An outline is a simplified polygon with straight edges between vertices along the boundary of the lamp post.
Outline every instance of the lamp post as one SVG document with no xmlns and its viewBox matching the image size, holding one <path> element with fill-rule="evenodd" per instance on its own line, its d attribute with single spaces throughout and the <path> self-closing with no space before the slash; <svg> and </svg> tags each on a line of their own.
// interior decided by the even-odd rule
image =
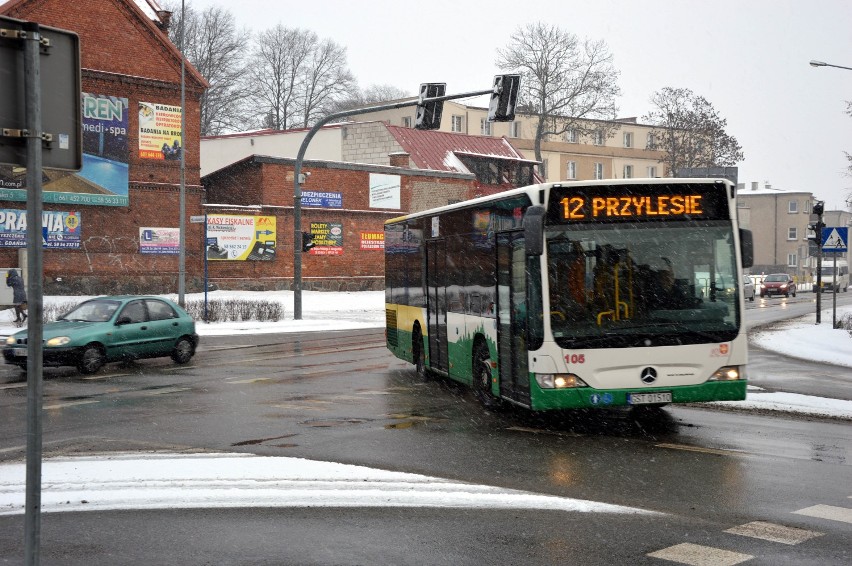
<svg viewBox="0 0 852 566">
<path fill-rule="evenodd" d="M 852 67 L 837 65 L 824 62 L 815 60 L 812 60 L 808 63 L 813 67 L 833 67 L 848 70 L 852 70 Z"/>
</svg>

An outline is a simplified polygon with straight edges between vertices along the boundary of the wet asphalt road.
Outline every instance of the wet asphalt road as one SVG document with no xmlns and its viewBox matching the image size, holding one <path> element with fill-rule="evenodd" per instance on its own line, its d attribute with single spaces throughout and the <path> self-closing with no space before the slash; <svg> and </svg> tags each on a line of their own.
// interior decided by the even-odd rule
<svg viewBox="0 0 852 566">
<path fill-rule="evenodd" d="M 849 423 L 680 407 L 645 416 L 629 412 L 560 414 L 541 417 L 511 410 L 494 413 L 483 411 L 465 388 L 442 380 L 418 382 L 410 365 L 391 357 L 384 348 L 383 330 L 208 339 L 191 365 L 181 368 L 164 359 L 111 365 L 88 380 L 70 370 L 45 370 L 44 455 L 145 449 L 234 451 L 351 463 L 540 493 L 630 506 L 664 513 L 661 517 L 526 510 L 387 508 L 186 510 L 43 514 L 41 564 L 667 564 L 647 554 L 689 544 L 752 556 L 748 564 L 850 564 L 850 523 L 795 513 L 819 505 L 840 509 L 852 507 L 852 442 Z M 21 383 L 0 384 L 0 461 L 23 458 L 26 394 Z M 821 535 L 794 546 L 725 532 L 756 521 L 817 532 Z M 0 564 L 22 562 L 23 516 L 0 516 Z M 787 375 L 798 362 L 753 352 L 751 378 L 789 386 Z M 757 300 L 749 316 L 799 307 L 793 300 L 761 308 Z"/>
</svg>

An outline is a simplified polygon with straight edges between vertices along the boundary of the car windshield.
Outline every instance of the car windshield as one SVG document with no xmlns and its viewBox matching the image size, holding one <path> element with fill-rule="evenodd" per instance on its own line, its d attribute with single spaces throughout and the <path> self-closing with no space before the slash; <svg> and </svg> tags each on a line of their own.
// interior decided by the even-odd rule
<svg viewBox="0 0 852 566">
<path fill-rule="evenodd" d="M 68 313 L 59 318 L 59 320 L 90 322 L 105 322 L 110 320 L 120 305 L 119 301 L 109 300 L 99 300 L 97 299 L 84 302 L 78 305 Z"/>
<path fill-rule="evenodd" d="M 765 278 L 764 282 L 786 282 L 788 279 L 786 275 L 770 275 Z"/>
<path fill-rule="evenodd" d="M 715 342 L 733 339 L 739 324 L 738 290 L 733 239 L 729 223 L 712 223 L 685 225 L 644 225 L 574 229 L 562 227 L 548 231 L 548 271 L 550 294 L 547 310 L 554 339 L 565 348 L 592 348 Z"/>
</svg>

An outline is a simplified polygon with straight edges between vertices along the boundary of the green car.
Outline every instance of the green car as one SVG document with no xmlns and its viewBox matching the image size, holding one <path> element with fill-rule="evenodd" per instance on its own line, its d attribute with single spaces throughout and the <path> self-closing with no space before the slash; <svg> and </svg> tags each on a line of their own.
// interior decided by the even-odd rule
<svg viewBox="0 0 852 566">
<path fill-rule="evenodd" d="M 153 296 L 105 296 L 84 301 L 54 322 L 45 324 L 43 328 L 43 366 L 76 366 L 81 373 L 88 374 L 96 372 L 103 364 L 111 361 L 169 356 L 178 364 L 188 363 L 194 354 L 199 341 L 194 321 L 180 306 L 165 298 Z M 27 330 L 22 330 L 8 337 L 3 352 L 6 363 L 16 365 L 25 370 L 27 366 Z"/>
</svg>

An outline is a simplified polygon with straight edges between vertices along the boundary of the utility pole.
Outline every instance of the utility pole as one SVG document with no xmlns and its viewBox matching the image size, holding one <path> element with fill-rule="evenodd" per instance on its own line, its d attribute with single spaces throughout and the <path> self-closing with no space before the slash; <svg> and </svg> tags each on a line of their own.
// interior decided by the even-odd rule
<svg viewBox="0 0 852 566">
<path fill-rule="evenodd" d="M 823 221 L 824 201 L 815 201 L 813 205 L 812 212 L 817 218 L 816 222 L 808 226 L 813 230 L 814 234 L 813 240 L 817 247 L 817 274 L 815 292 L 816 290 L 816 324 L 821 324 L 821 305 L 822 283 L 822 230 L 825 225 Z"/>
</svg>

